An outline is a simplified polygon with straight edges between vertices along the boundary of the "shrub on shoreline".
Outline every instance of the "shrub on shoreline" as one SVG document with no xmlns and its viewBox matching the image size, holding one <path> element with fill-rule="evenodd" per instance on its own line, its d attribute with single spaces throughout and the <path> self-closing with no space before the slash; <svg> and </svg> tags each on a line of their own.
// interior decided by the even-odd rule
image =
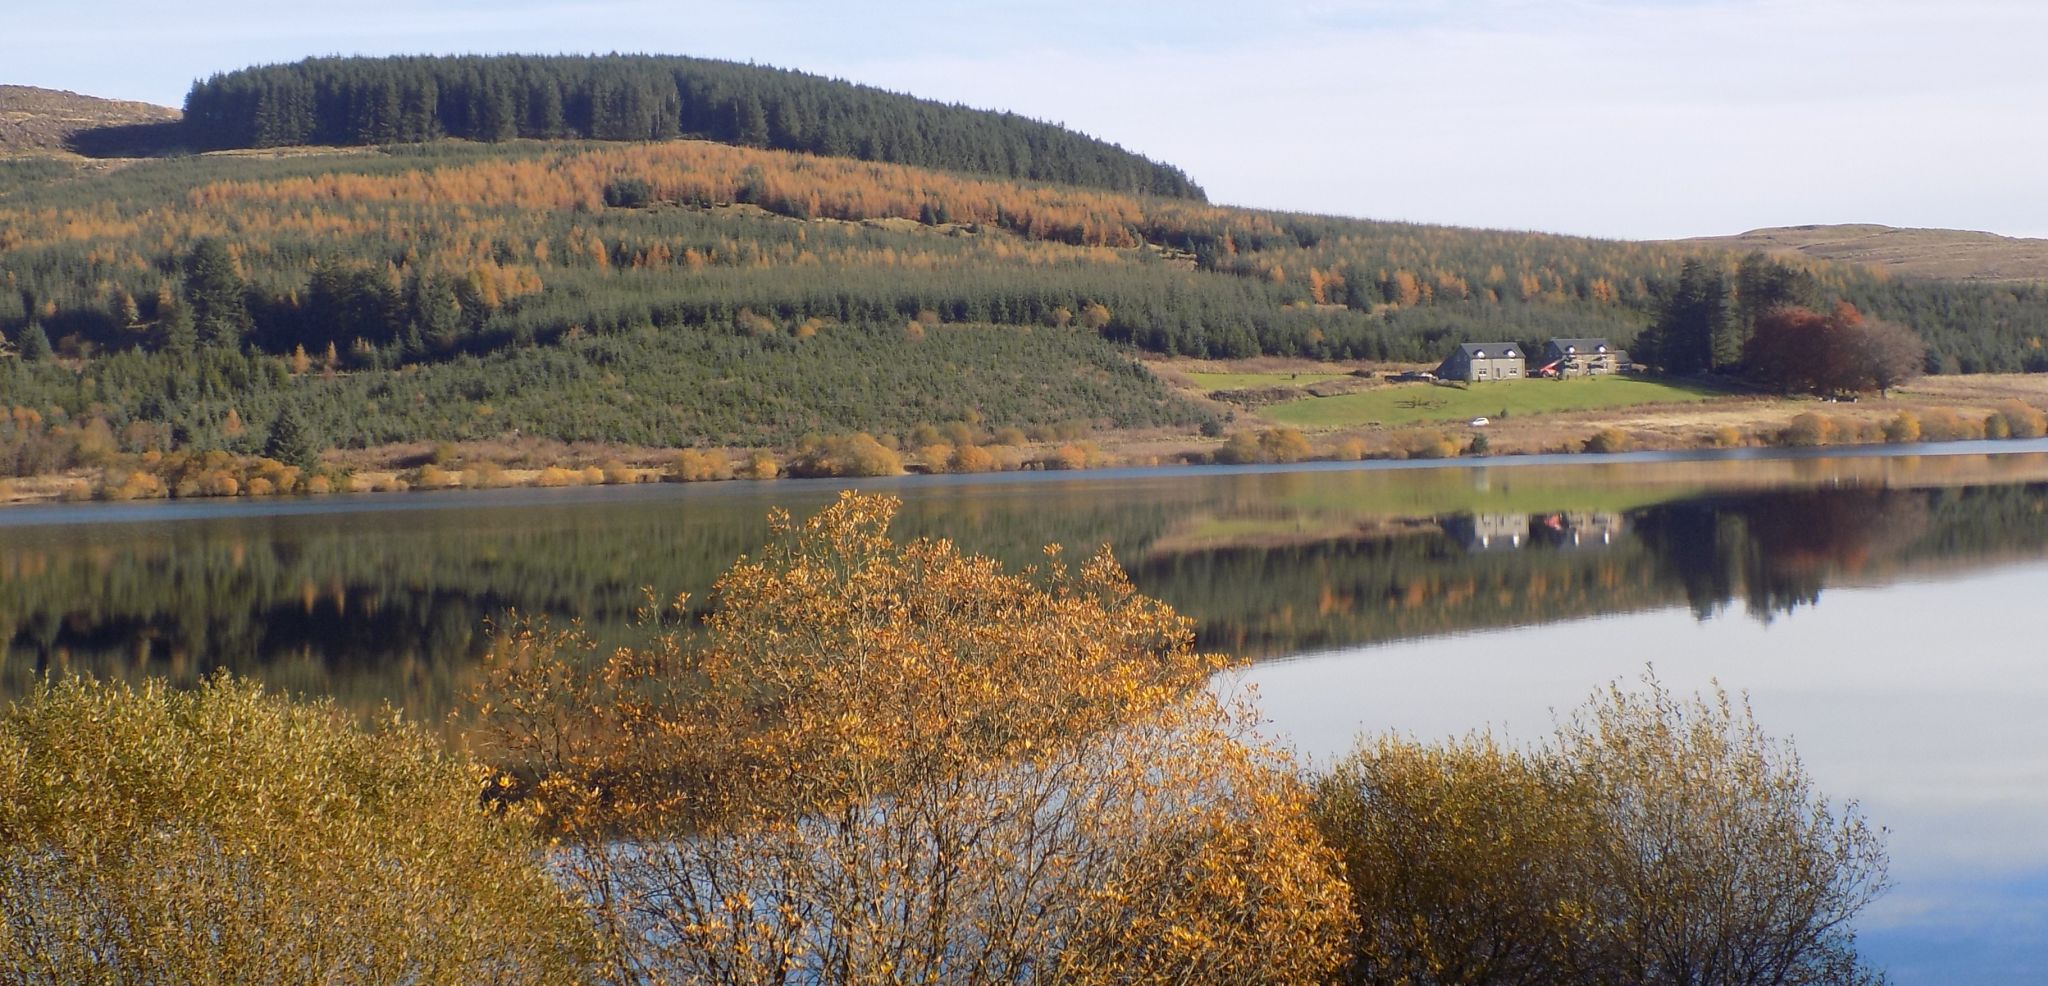
<svg viewBox="0 0 2048 986">
<path fill-rule="evenodd" d="M 586 920 L 541 867 L 528 826 L 517 816 L 492 813 L 479 805 L 474 767 L 444 752 L 429 734 L 392 718 L 360 730 L 328 703 L 296 703 L 220 675 L 185 693 L 154 682 L 135 687 L 84 680 L 47 681 L 0 716 L 0 909 L 0 963 L 26 983 L 266 981 L 272 972 L 297 981 L 554 983 L 584 980 L 596 944 Z"/>
<path fill-rule="evenodd" d="M 1884 838 L 1850 806 L 1837 809 L 1815 791 L 1791 748 L 1765 737 L 1747 710 L 1716 690 L 1711 698 L 1680 699 L 1650 678 L 1642 691 L 1613 687 L 1581 708 L 1544 744 L 1520 750 L 1482 733 L 1432 747 L 1394 736 L 1368 742 L 1317 783 L 1316 818 L 1325 838 L 1343 859 L 1361 924 L 1347 981 L 1361 983 L 1691 982 L 1701 969 L 1725 970 L 1714 982 L 1864 983 L 1872 979 L 1857 957 L 1850 921 L 1886 889 Z"/>
</svg>

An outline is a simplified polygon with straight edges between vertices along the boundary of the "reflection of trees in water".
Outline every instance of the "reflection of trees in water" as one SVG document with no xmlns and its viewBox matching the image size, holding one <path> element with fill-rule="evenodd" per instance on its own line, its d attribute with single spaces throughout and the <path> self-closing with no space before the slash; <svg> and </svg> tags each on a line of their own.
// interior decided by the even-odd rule
<svg viewBox="0 0 2048 986">
<path fill-rule="evenodd" d="M 1896 560 L 1902 549 L 1924 536 L 1930 523 L 1929 491 L 1869 489 L 1811 490 L 1712 498 L 1645 508 L 1632 517 L 1637 535 L 1659 560 L 1659 577 L 1683 586 L 1685 598 L 1699 618 L 1709 617 L 1740 596 L 1750 614 L 1763 621 L 1817 602 L 1822 588 L 1831 578 L 1862 573 L 1878 560 Z"/>
<path fill-rule="evenodd" d="M 740 554 L 756 549 L 766 535 L 767 498 L 733 497 L 725 500 L 465 509 L 199 520 L 179 523 L 0 531 L 0 703 L 44 672 L 88 672 L 105 677 L 164 676 L 184 685 L 221 666 L 288 690 L 331 695 L 348 707 L 370 711 L 386 700 L 399 701 L 419 715 L 436 716 L 467 691 L 490 624 L 515 611 L 583 619 L 599 633 L 623 635 L 648 586 L 660 593 L 701 592 Z M 943 534 L 1015 566 L 1040 561 L 1043 544 L 1059 540 L 1082 552 L 1107 542 L 1131 551 L 1155 538 L 1176 506 L 1169 502 L 1122 503 L 1041 490 L 1006 494 L 985 490 L 918 498 L 904 512 L 901 528 L 908 535 Z M 800 513 L 831 492 L 783 498 Z"/>
<path fill-rule="evenodd" d="M 1817 601 L 1824 586 L 1847 577 L 1875 577 L 1908 565 L 1953 564 L 1992 555 L 2048 551 L 2048 485 L 1926 490 L 1824 489 L 1706 497 L 1635 509 L 1619 524 L 1600 528 L 1598 537 L 1571 537 L 1590 521 L 1539 514 L 1516 526 L 1494 518 L 1443 518 L 1443 532 L 1333 538 L 1276 547 L 1221 547 L 1149 556 L 1133 570 L 1140 589 L 1165 599 L 1199 621 L 1202 644 L 1252 658 L 1434 634 L 1537 624 L 1686 603 L 1703 620 L 1739 599 L 1749 613 L 1763 621 Z M 1524 540 L 1477 539 L 1476 532 L 1520 527 L 1530 532 Z"/>
<path fill-rule="evenodd" d="M 1288 498 L 1349 488 L 1317 486 L 1306 473 L 1226 477 L 1219 483 L 1086 483 L 928 490 L 905 503 L 896 533 L 943 535 L 1014 568 L 1039 561 L 1044 543 L 1063 542 L 1074 556 L 1111 543 L 1139 586 L 1197 620 L 1202 645 L 1253 658 L 1458 631 L 1527 625 L 1686 603 L 1703 618 L 1739 600 L 1761 619 L 1816 601 L 1823 587 L 1844 577 L 1875 577 L 1895 568 L 2048 552 L 2048 484 L 1924 490 L 1829 489 L 1717 496 L 1629 510 L 1623 523 L 1597 529 L 1574 515 L 1521 515 L 1522 545 L 1475 551 L 1427 523 L 1389 525 L 1330 506 L 1282 544 L 1243 541 L 1175 549 L 1166 537 L 1191 517 L 1292 520 Z M 0 699 L 19 692 L 42 669 L 165 675 L 187 683 L 219 665 L 368 711 L 388 698 L 430 717 L 467 691 L 487 623 L 513 610 L 585 619 L 598 633 L 624 635 L 643 589 L 701 591 L 738 555 L 762 543 L 768 499 L 735 496 L 727 500 L 463 509 L 0 532 Z M 799 495 L 782 497 L 799 514 L 814 506 Z"/>
<path fill-rule="evenodd" d="M 1670 597 L 1649 578 L 1653 565 L 1638 544 L 1624 537 L 1602 550 L 1577 550 L 1549 540 L 1530 539 L 1521 549 L 1470 549 L 1458 535 L 1429 530 L 1407 534 L 1340 538 L 1275 548 L 1233 547 L 1147 557 L 1133 572 L 1140 590 L 1158 596 L 1198 621 L 1201 644 L 1254 659 L 1308 650 L 1487 628 L 1536 624 L 1646 606 Z"/>
</svg>

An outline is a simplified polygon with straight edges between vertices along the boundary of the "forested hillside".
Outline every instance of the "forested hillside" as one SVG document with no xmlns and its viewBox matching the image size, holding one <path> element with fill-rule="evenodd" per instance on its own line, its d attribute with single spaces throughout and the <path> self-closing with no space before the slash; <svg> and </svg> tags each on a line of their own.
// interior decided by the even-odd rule
<svg viewBox="0 0 2048 986">
<path fill-rule="evenodd" d="M 1213 427 L 1213 416 L 1176 399 L 1132 362 L 1139 352 L 1231 358 L 1261 354 L 1433 362 L 1456 340 L 1605 336 L 1629 346 L 1678 300 L 1741 313 L 1753 283 L 1789 283 L 1780 268 L 1700 248 L 1367 221 L 1212 206 L 1193 200 L 676 139 L 662 143 L 540 142 L 411 144 L 307 155 L 206 154 L 90 172 L 53 159 L 0 162 L 0 405 L 0 453 L 48 465 L 29 439 L 53 427 L 98 428 L 108 446 L 262 449 L 271 423 L 295 407 L 324 439 L 344 446 L 508 435 L 660 445 L 793 443 L 807 434 L 906 429 L 986 414 L 986 426 Z M 1934 372 L 2045 369 L 2048 287 L 1907 280 L 1816 260 L 1796 271 L 1802 298 L 1821 305 L 1840 300 L 1923 333 Z"/>
<path fill-rule="evenodd" d="M 303 145 L 370 145 L 458 138 L 494 142 L 518 138 L 647 141 L 689 136 L 740 145 L 1196 199 L 1203 194 L 1182 172 L 1082 134 L 1013 114 L 974 110 L 772 67 L 684 57 L 615 54 L 604 56 L 513 56 L 317 58 L 226 73 L 195 84 L 186 99 L 186 139 L 196 147 L 215 149 Z"/>
</svg>

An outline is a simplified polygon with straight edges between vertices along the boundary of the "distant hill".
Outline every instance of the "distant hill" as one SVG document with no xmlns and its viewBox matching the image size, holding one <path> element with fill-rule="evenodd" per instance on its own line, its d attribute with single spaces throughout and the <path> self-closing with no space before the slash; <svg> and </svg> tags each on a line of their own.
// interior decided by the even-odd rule
<svg viewBox="0 0 2048 986">
<path fill-rule="evenodd" d="M 166 125 L 175 125 L 183 115 L 176 109 L 140 102 L 104 99 L 71 92 L 16 85 L 0 85 L 0 154 L 101 150 L 125 140 L 131 142 L 154 131 L 159 138 Z"/>
<path fill-rule="evenodd" d="M 682 56 L 613 54 L 598 56 L 491 55 L 318 58 L 232 71 L 196 83 L 185 100 L 187 137 L 194 146 L 209 149 L 414 143 L 449 137 L 494 143 L 517 138 L 657 141 L 690 136 L 731 144 L 1199 200 L 1204 193 L 1178 169 L 1070 129 L 1010 113 L 973 109 L 780 68 Z"/>
<path fill-rule="evenodd" d="M 1977 231 L 1897 228 L 1872 223 L 1762 228 L 1731 236 L 1695 238 L 1678 242 L 1742 251 L 1757 250 L 1775 254 L 1796 254 L 1819 259 L 1872 266 L 1900 275 L 1950 280 L 2006 282 L 2048 280 L 2048 239 L 2015 238 Z"/>
</svg>

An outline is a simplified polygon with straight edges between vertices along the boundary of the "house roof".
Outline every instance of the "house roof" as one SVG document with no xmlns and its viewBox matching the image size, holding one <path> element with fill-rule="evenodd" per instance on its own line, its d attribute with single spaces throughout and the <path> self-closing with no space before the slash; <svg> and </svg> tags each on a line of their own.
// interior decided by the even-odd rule
<svg viewBox="0 0 2048 986">
<path fill-rule="evenodd" d="M 1554 338 L 1549 341 L 1549 346 L 1554 347 L 1559 352 L 1597 353 L 1604 348 L 1613 352 L 1614 348 L 1607 338 Z"/>
<path fill-rule="evenodd" d="M 1477 343 L 1464 343 L 1457 346 L 1455 352 L 1462 352 L 1470 358 L 1525 358 L 1526 354 L 1518 343 L 1508 342 L 1481 342 Z M 1479 357 L 1480 353 L 1485 353 L 1486 357 Z"/>
</svg>

